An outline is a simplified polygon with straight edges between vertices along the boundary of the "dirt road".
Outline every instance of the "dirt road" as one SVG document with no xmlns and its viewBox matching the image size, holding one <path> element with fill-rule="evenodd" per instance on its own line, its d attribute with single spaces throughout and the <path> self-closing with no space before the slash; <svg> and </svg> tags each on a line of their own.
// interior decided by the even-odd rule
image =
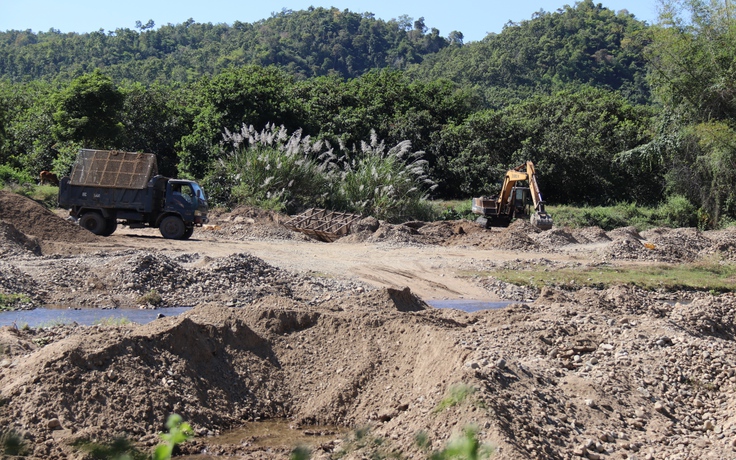
<svg viewBox="0 0 736 460">
<path fill-rule="evenodd" d="M 497 300 L 498 296 L 479 285 L 466 274 L 474 260 L 489 260 L 500 261 L 517 259 L 520 255 L 513 252 L 460 246 L 414 245 L 415 246 L 364 243 L 324 243 L 295 235 L 295 239 L 230 241 L 222 239 L 213 231 L 197 231 L 194 237 L 187 241 L 164 240 L 156 230 L 144 229 L 123 229 L 103 242 L 87 246 L 86 251 L 131 249 L 144 250 L 156 250 L 172 256 L 183 253 L 196 253 L 215 258 L 245 252 L 257 257 L 272 265 L 289 271 L 317 275 L 322 277 L 355 279 L 378 288 L 385 287 L 398 288 L 411 287 L 413 292 L 424 299 L 470 299 Z M 568 254 L 535 253 L 534 257 L 541 257 L 553 260 L 571 260 Z M 490 231 L 487 238 L 492 238 Z"/>
</svg>

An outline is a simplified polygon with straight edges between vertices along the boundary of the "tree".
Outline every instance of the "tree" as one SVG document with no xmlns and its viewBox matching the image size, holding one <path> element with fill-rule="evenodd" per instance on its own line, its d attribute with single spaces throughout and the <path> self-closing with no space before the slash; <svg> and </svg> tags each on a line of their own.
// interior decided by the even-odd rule
<svg viewBox="0 0 736 460">
<path fill-rule="evenodd" d="M 217 158 L 220 151 L 218 145 L 222 140 L 222 133 L 225 129 L 236 132 L 240 131 L 242 125 L 252 125 L 258 131 L 270 123 L 282 125 L 291 130 L 297 129 L 294 105 L 290 97 L 293 81 L 287 74 L 273 66 L 265 68 L 256 66 L 247 66 L 240 68 L 233 68 L 214 77 L 200 80 L 192 89 L 194 93 L 189 103 L 189 109 L 192 113 L 193 128 L 191 133 L 182 137 L 179 143 L 180 153 L 179 170 L 195 177 L 204 177 L 213 159 Z"/>
<path fill-rule="evenodd" d="M 736 11 L 730 0 L 672 0 L 664 3 L 664 8 L 660 18 L 660 24 L 651 30 L 652 38 L 646 54 L 652 70 L 651 81 L 657 97 L 664 105 L 686 112 L 693 122 L 734 119 L 736 115 L 736 31 Z"/>
<path fill-rule="evenodd" d="M 177 169 L 178 157 L 175 147 L 177 142 L 188 133 L 187 123 L 189 119 L 184 111 L 181 90 L 174 87 L 159 85 L 147 87 L 139 83 L 129 83 L 120 87 L 124 100 L 121 112 L 121 123 L 125 126 L 121 142 L 121 148 L 130 151 L 146 152 L 155 153 L 158 158 L 158 168 L 161 174 L 175 177 L 178 173 Z"/>
<path fill-rule="evenodd" d="M 123 96 L 113 83 L 111 78 L 97 70 L 93 73 L 84 75 L 72 81 L 70 85 L 58 95 L 55 102 L 57 108 L 53 116 L 55 124 L 52 131 L 57 140 L 79 142 L 90 148 L 118 148 L 124 128 L 120 120 L 121 112 L 123 105 Z"/>
<path fill-rule="evenodd" d="M 669 193 L 686 196 L 698 206 L 709 225 L 713 226 L 736 219 L 736 194 L 733 190 L 736 166 L 736 42 L 736 18 L 733 4 L 728 0 L 672 0 L 664 2 L 659 25 L 652 29 L 647 55 L 652 70 L 650 77 L 655 95 L 662 106 L 662 119 L 674 116 L 668 132 L 660 132 L 648 152 L 660 159 L 668 168 L 667 183 Z"/>
</svg>

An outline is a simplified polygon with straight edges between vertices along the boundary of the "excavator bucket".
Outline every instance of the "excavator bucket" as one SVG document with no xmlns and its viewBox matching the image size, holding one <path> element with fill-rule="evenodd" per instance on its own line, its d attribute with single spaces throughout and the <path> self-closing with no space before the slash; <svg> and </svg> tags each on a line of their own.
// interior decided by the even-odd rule
<svg viewBox="0 0 736 460">
<path fill-rule="evenodd" d="M 545 212 L 536 212 L 531 215 L 530 220 L 531 224 L 538 228 L 542 230 L 550 230 L 553 226 L 553 221 L 551 216 Z"/>
</svg>

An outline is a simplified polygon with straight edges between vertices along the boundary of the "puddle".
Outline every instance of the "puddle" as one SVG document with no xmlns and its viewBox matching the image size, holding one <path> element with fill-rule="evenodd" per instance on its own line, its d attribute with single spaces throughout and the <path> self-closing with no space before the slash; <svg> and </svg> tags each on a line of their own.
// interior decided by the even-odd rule
<svg viewBox="0 0 736 460">
<path fill-rule="evenodd" d="M 284 448 L 291 450 L 297 447 L 314 447 L 342 437 L 350 430 L 345 428 L 318 426 L 310 426 L 299 428 L 292 428 L 292 421 L 281 419 L 256 422 L 250 422 L 241 427 L 226 432 L 218 436 L 202 439 L 208 446 L 212 446 L 211 450 L 218 451 L 218 447 L 232 446 L 230 448 L 244 447 L 268 449 L 273 448 Z M 203 452 L 202 454 L 190 455 L 176 458 L 199 460 L 213 458 L 210 454 Z"/>
<path fill-rule="evenodd" d="M 94 309 L 82 309 L 78 310 L 66 309 L 38 308 L 33 310 L 0 312 L 0 326 L 10 326 L 14 324 L 19 327 L 27 324 L 30 327 L 39 327 L 75 323 L 82 325 L 91 325 L 108 320 L 113 322 L 122 318 L 134 323 L 143 324 L 153 321 L 160 314 L 167 316 L 176 316 L 191 309 L 191 307 L 172 307 L 152 310 L 148 309 L 116 309 L 112 310 Z"/>
<path fill-rule="evenodd" d="M 674 300 L 663 300 L 663 302 L 669 305 L 673 306 L 679 303 L 679 304 L 684 305 L 689 305 L 693 303 L 693 300 L 687 299 L 678 299 Z"/>
<path fill-rule="evenodd" d="M 452 300 L 426 300 L 425 302 L 431 306 L 437 308 L 450 308 L 464 311 L 465 312 L 474 312 L 483 310 L 504 308 L 512 304 L 522 304 L 526 302 L 518 301 L 492 301 L 494 302 L 477 300 L 456 299 Z"/>
</svg>

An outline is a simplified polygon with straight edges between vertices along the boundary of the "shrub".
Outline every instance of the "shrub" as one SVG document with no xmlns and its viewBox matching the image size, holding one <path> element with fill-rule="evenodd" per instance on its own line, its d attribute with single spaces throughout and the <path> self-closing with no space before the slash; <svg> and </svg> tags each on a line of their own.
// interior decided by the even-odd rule
<svg viewBox="0 0 736 460">
<path fill-rule="evenodd" d="M 35 182 L 31 175 L 25 171 L 19 170 L 8 165 L 0 165 L 0 182 L 4 185 L 21 185 L 32 184 Z"/>
<path fill-rule="evenodd" d="M 478 428 L 472 425 L 464 428 L 462 435 L 453 438 L 441 451 L 432 453 L 429 459 L 436 460 L 447 460 L 451 459 L 466 460 L 477 460 L 490 457 L 494 450 L 491 446 L 482 444 L 478 441 L 477 436 Z"/>
<path fill-rule="evenodd" d="M 177 414 L 172 414 L 167 418 L 166 426 L 169 430 L 168 433 L 162 433 L 160 436 L 164 442 L 156 447 L 153 454 L 153 460 L 167 460 L 171 458 L 174 449 L 177 445 L 186 441 L 193 437 L 193 431 L 189 423 L 183 421 L 182 417 Z"/>
<path fill-rule="evenodd" d="M 612 206 L 583 207 L 579 208 L 570 206 L 548 206 L 547 209 L 553 217 L 556 227 L 571 227 L 575 228 L 593 226 L 597 226 L 607 231 L 626 226 L 634 226 L 641 230 L 659 225 L 653 215 L 654 210 L 647 207 L 640 206 L 634 203 L 625 203 Z"/>
<path fill-rule="evenodd" d="M 148 456 L 138 450 L 129 440 L 124 437 L 117 437 L 109 442 L 95 442 L 84 439 L 75 441 L 72 445 L 75 449 L 88 453 L 91 458 L 102 460 L 149 460 Z"/>
<path fill-rule="evenodd" d="M 94 325 L 109 326 L 122 326 L 131 324 L 131 321 L 127 318 L 123 316 L 113 317 L 101 318 L 94 321 Z"/>
<path fill-rule="evenodd" d="M 22 305 L 31 303 L 31 299 L 28 295 L 24 294 L 10 294 L 0 293 L 0 311 L 5 310 L 14 310 Z"/>
<path fill-rule="evenodd" d="M 463 402 L 471 395 L 475 392 L 475 388 L 466 384 L 455 384 L 449 390 L 449 395 L 442 400 L 434 410 L 433 412 L 437 413 L 449 408 L 457 405 Z"/>
<path fill-rule="evenodd" d="M 155 289 L 151 289 L 151 290 L 137 299 L 137 303 L 141 305 L 152 305 L 156 306 L 161 304 L 163 301 L 163 299 L 159 293 Z"/>
<path fill-rule="evenodd" d="M 692 227 L 697 226 L 698 217 L 696 208 L 687 198 L 681 195 L 673 195 L 668 198 L 666 202 L 659 206 L 656 211 L 656 214 L 659 218 L 662 226 L 675 227 Z"/>
<path fill-rule="evenodd" d="M 22 456 L 26 455 L 28 449 L 27 448 L 26 443 L 22 436 L 12 429 L 10 429 L 3 432 L 0 436 L 0 444 L 2 447 L 2 454 L 10 456 Z"/>
</svg>

